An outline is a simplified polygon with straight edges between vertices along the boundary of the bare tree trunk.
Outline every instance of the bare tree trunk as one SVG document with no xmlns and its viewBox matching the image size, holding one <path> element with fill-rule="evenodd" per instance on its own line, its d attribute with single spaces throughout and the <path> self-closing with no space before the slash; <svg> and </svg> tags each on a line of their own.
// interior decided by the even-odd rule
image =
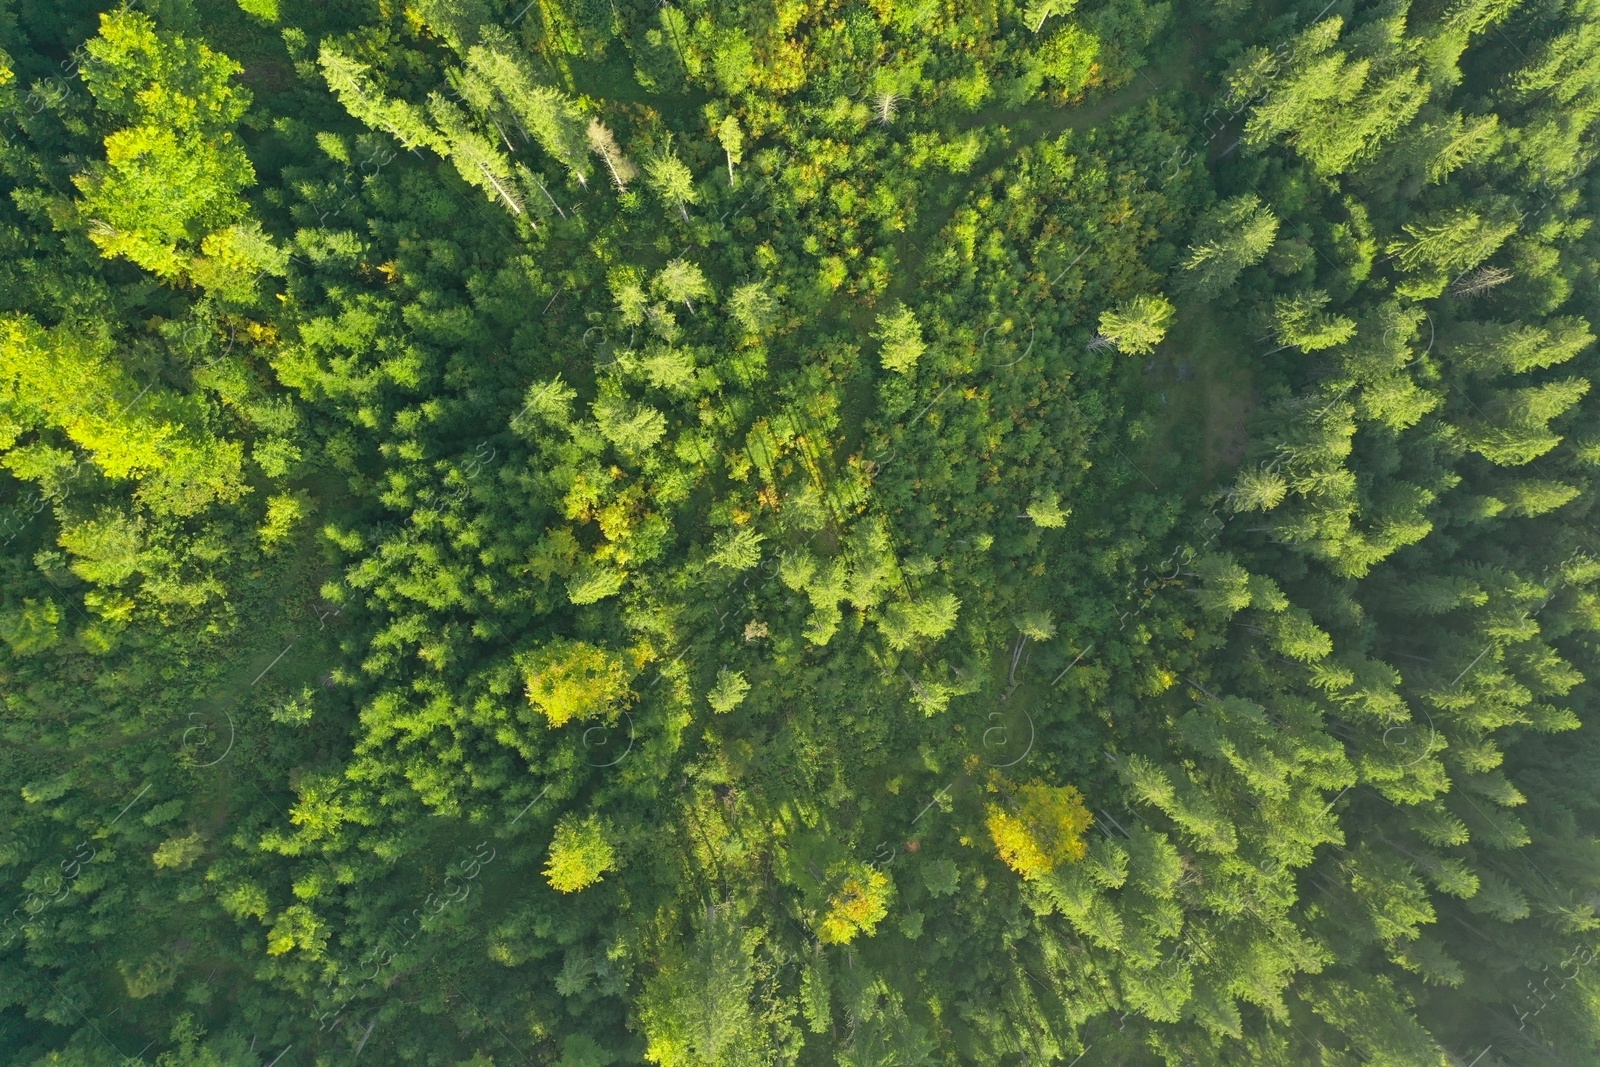
<svg viewBox="0 0 1600 1067">
<path fill-rule="evenodd" d="M 512 195 L 504 187 L 486 164 L 479 162 L 479 169 L 509 207 L 514 213 L 519 215 L 523 214 L 523 208 Z"/>
</svg>

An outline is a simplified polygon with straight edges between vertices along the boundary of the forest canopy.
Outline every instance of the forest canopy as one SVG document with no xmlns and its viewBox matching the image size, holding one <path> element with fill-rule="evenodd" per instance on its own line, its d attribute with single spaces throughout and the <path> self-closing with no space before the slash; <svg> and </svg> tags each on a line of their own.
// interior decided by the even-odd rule
<svg viewBox="0 0 1600 1067">
<path fill-rule="evenodd" d="M 1599 0 L 0 0 L 0 1066 L 563 1067 L 1024 1067 L 1593 1067 L 1600 1049 L 1600 593 L 1600 397 Z"/>
</svg>

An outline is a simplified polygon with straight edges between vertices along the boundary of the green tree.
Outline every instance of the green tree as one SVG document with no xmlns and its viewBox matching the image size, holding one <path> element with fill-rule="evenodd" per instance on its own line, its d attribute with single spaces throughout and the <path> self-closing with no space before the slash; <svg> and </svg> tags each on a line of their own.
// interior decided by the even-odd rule
<svg viewBox="0 0 1600 1067">
<path fill-rule="evenodd" d="M 1060 495 L 1056 490 L 1048 490 L 1035 497 L 1026 510 L 1027 517 L 1037 526 L 1043 528 L 1061 528 L 1066 526 L 1071 510 L 1061 508 Z"/>
<path fill-rule="evenodd" d="M 1099 321 L 1099 333 L 1126 354 L 1140 355 L 1152 353 L 1163 339 L 1175 315 L 1175 308 L 1164 295 L 1139 295 L 1102 312 Z"/>
<path fill-rule="evenodd" d="M 714 712 L 725 713 L 742 704 L 750 689 L 750 685 L 742 672 L 729 670 L 724 667 L 719 670 L 716 683 L 707 696 L 708 703 Z"/>
<path fill-rule="evenodd" d="M 902 651 L 913 646 L 918 638 L 937 640 L 950 632 L 956 624 L 960 601 L 952 594 L 947 592 L 912 600 L 898 601 L 887 606 L 878 621 L 879 628 L 892 648 Z"/>
<path fill-rule="evenodd" d="M 1197 592 L 1203 610 L 1226 618 L 1250 606 L 1253 599 L 1250 587 L 1250 575 L 1232 556 L 1218 553 L 1202 556 L 1194 565 L 1195 572 L 1202 580 L 1202 586 Z"/>
<path fill-rule="evenodd" d="M 1033 33 L 1038 33 L 1046 20 L 1053 16 L 1064 16 L 1070 13 L 1075 4 L 1075 0 L 1029 0 L 1023 12 L 1023 19 Z"/>
<path fill-rule="evenodd" d="M 750 83 L 753 67 L 756 61 L 751 39 L 740 26 L 722 27 L 715 31 L 711 51 L 711 66 L 718 82 L 726 93 L 732 96 L 742 93 Z"/>
<path fill-rule="evenodd" d="M 1230 502 L 1235 511 L 1262 511 L 1271 510 L 1284 500 L 1288 491 L 1288 484 L 1285 478 L 1273 471 L 1248 469 L 1240 472 L 1230 492 Z"/>
<path fill-rule="evenodd" d="M 1538 325 L 1492 322 L 1462 322 L 1457 324 L 1442 346 L 1451 363 L 1474 375 L 1485 377 L 1510 373 L 1522 373 L 1565 363 L 1593 343 L 1594 337 L 1586 321 L 1573 317 L 1563 317 Z"/>
<path fill-rule="evenodd" d="M 522 128 L 581 183 L 586 184 L 590 169 L 587 156 L 590 149 L 589 120 L 575 102 L 559 91 L 537 83 L 531 66 L 508 36 L 497 27 L 489 26 L 481 30 L 482 43 L 472 46 L 466 54 L 468 74 L 462 85 L 466 97 L 475 107 L 492 112 L 498 100 Z"/>
<path fill-rule="evenodd" d="M 24 598 L 20 608 L 0 615 L 0 636 L 15 655 L 25 656 L 48 650 L 58 644 L 61 638 L 59 627 L 61 620 L 60 608 L 53 599 L 36 600 L 32 598 Z"/>
<path fill-rule="evenodd" d="M 710 297 L 712 290 L 703 273 L 697 265 L 682 259 L 676 259 L 668 262 L 657 275 L 653 284 L 654 290 L 667 300 L 675 302 L 680 301 L 693 313 L 692 300 Z"/>
<path fill-rule="evenodd" d="M 1421 170 L 1430 184 L 1441 184 L 1459 169 L 1484 163 L 1499 149 L 1505 137 L 1499 125 L 1499 116 L 1494 114 L 1466 117 L 1459 113 L 1451 113 L 1437 120 L 1422 122 L 1406 135 L 1402 156 Z"/>
<path fill-rule="evenodd" d="M 477 42 L 486 25 L 490 22 L 490 10 L 485 0 L 418 0 L 416 10 L 428 27 L 445 39 L 456 52 L 463 53 Z"/>
<path fill-rule="evenodd" d="M 1500 206 L 1485 215 L 1471 208 L 1463 206 L 1430 213 L 1417 221 L 1401 226 L 1406 238 L 1391 241 L 1386 249 L 1406 271 L 1427 274 L 1435 271 L 1446 276 L 1455 276 L 1473 268 L 1494 253 L 1519 227 L 1519 220 L 1509 208 Z"/>
<path fill-rule="evenodd" d="M 1294 146 L 1316 175 L 1336 175 L 1371 157 L 1415 116 L 1429 97 L 1430 89 L 1396 33 L 1368 34 L 1358 45 L 1355 33 L 1345 39 L 1352 51 L 1337 50 L 1345 21 L 1336 15 L 1315 24 L 1292 39 L 1287 66 L 1275 62 L 1265 49 L 1252 49 L 1236 60 L 1228 76 L 1228 99 L 1236 105 L 1256 102 L 1245 128 L 1245 141 L 1259 145 L 1280 136 Z M 1367 55 L 1352 54 L 1357 46 Z"/>
<path fill-rule="evenodd" d="M 1533 461 L 1555 447 L 1563 438 L 1549 428 L 1549 423 L 1577 403 L 1589 391 L 1590 383 L 1585 379 L 1570 377 L 1541 385 L 1497 391 L 1461 422 L 1462 437 L 1467 446 L 1494 463 L 1505 466 L 1519 466 Z"/>
<path fill-rule="evenodd" d="M 692 173 L 669 146 L 666 151 L 652 159 L 646 166 L 645 172 L 647 181 L 656 194 L 667 204 L 677 209 L 685 222 L 689 219 L 687 207 L 698 202 L 699 194 L 695 187 Z"/>
<path fill-rule="evenodd" d="M 248 279 L 263 269 L 282 274 L 283 263 L 255 225 L 238 229 L 250 216 L 241 192 L 255 180 L 255 172 L 234 131 L 250 105 L 250 94 L 231 83 L 241 67 L 197 41 L 158 32 L 154 21 L 142 12 L 126 9 L 102 15 L 100 34 L 86 45 L 91 60 L 81 71 L 101 110 L 126 124 L 105 138 L 106 161 L 73 178 L 83 197 L 79 208 L 90 221 L 89 236 L 107 257 L 124 256 L 167 281 L 182 282 L 199 260 L 210 263 L 208 282 L 234 296 L 254 295 Z"/>
<path fill-rule="evenodd" d="M 89 453 L 105 477 L 139 481 L 141 497 L 161 515 L 194 515 L 216 501 L 236 502 L 250 491 L 244 477 L 241 445 L 212 435 L 206 407 L 195 397 L 136 385 L 114 357 L 114 344 L 104 323 L 65 322 L 45 330 L 27 317 L 0 319 L 0 409 L 10 430 L 11 444 L 21 432 L 52 426 Z M 4 462 L 13 466 L 25 453 L 12 452 Z"/>
<path fill-rule="evenodd" d="M 1356 323 L 1347 317 L 1331 314 L 1322 310 L 1331 299 L 1326 292 L 1319 290 L 1288 297 L 1281 297 L 1274 301 L 1273 312 L 1277 339 L 1281 347 L 1293 347 L 1307 353 L 1333 347 L 1349 341 L 1356 333 Z"/>
<path fill-rule="evenodd" d="M 325 42 L 319 47 L 318 60 L 325 80 L 346 111 L 371 128 L 389 133 L 408 151 L 427 146 L 443 156 L 449 150 L 445 139 L 432 126 L 424 109 L 409 102 L 385 96 L 372 82 L 370 69 Z"/>
<path fill-rule="evenodd" d="M 737 571 L 749 570 L 759 564 L 764 535 L 748 526 L 727 530 L 717 536 L 707 561 L 716 567 Z"/>
<path fill-rule="evenodd" d="M 1184 259 L 1180 284 L 1183 290 L 1202 300 L 1212 299 L 1232 287 L 1243 270 L 1261 261 L 1272 248 L 1278 232 L 1279 220 L 1254 194 L 1244 194 L 1216 205 L 1204 217 L 1196 229 L 1195 240 Z"/>
<path fill-rule="evenodd" d="M 603 880 L 603 875 L 616 869 L 617 859 L 606 825 L 595 814 L 580 818 L 570 813 L 558 822 L 549 849 L 544 874 L 551 887 L 561 893 L 578 892 Z"/>
<path fill-rule="evenodd" d="M 631 677 L 623 655 L 586 642 L 558 639 L 518 659 L 525 678 L 528 701 L 545 717 L 551 727 L 559 727 L 573 720 L 601 719 L 613 721 L 634 697 L 630 689 Z"/>
<path fill-rule="evenodd" d="M 442 96 L 436 94 L 429 100 L 429 109 L 443 138 L 442 153 L 450 158 L 463 178 L 486 193 L 489 199 L 496 201 L 515 216 L 522 217 L 527 212 L 523 196 L 518 189 L 511 161 L 499 151 L 495 144 L 472 128 L 470 121 L 464 112 Z"/>
<path fill-rule="evenodd" d="M 778 321 L 778 304 L 765 282 L 752 282 L 736 287 L 728 301 L 728 311 L 747 336 L 758 338 L 765 335 Z"/>
<path fill-rule="evenodd" d="M 696 919 L 693 940 L 686 946 L 674 944 L 664 956 L 660 970 L 646 982 L 640 1001 L 640 1019 L 647 1039 L 646 1059 L 663 1067 L 719 1067 L 768 1062 L 771 1056 L 770 1039 L 765 1034 L 754 998 L 760 973 L 755 954 L 764 937 L 760 930 L 744 930 L 732 905 L 707 907 Z"/>
<path fill-rule="evenodd" d="M 644 455 L 666 435 L 667 429 L 665 415 L 650 406 L 628 400 L 613 388 L 607 388 L 594 403 L 592 409 L 601 435 L 625 455 L 636 457 Z"/>
<path fill-rule="evenodd" d="M 876 328 L 872 336 L 881 342 L 880 359 L 885 369 L 908 375 L 915 367 L 926 349 L 921 326 L 915 314 L 909 307 L 898 305 L 892 311 L 878 313 Z"/>
</svg>

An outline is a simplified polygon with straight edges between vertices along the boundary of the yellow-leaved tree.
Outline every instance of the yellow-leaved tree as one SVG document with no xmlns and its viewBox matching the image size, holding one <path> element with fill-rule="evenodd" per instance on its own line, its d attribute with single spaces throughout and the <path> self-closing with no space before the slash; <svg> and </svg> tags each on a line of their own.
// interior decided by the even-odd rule
<svg viewBox="0 0 1600 1067">
<path fill-rule="evenodd" d="M 602 718 L 612 722 L 634 697 L 629 687 L 633 675 L 623 654 L 584 642 L 562 638 L 554 640 L 522 658 L 529 700 L 547 719 L 551 727 L 559 727 L 574 719 Z"/>
<path fill-rule="evenodd" d="M 576 892 L 601 881 L 604 873 L 616 868 L 616 856 L 603 822 L 593 814 L 580 820 L 569 813 L 558 822 L 550 848 L 544 873 L 551 887 L 562 893 Z"/>
<path fill-rule="evenodd" d="M 1028 783 L 1017 789 L 1010 810 L 994 803 L 986 806 L 986 825 L 1002 860 L 1025 879 L 1032 880 L 1044 876 L 1064 862 L 1079 860 L 1087 853 L 1083 835 L 1093 820 L 1079 790 L 1071 786 L 1052 786 L 1042 783 Z"/>
<path fill-rule="evenodd" d="M 895 890 L 886 872 L 862 862 L 847 862 L 834 867 L 829 881 L 838 886 L 830 897 L 818 932 L 819 940 L 825 944 L 847 944 L 859 934 L 872 935 L 879 921 L 886 917 Z"/>
</svg>

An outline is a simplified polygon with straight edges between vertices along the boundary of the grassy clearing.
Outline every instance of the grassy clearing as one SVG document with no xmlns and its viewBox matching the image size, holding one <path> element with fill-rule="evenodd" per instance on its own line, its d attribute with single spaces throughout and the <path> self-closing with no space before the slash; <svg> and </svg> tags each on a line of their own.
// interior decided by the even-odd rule
<svg viewBox="0 0 1600 1067">
<path fill-rule="evenodd" d="M 1167 340 L 1140 367 L 1147 402 L 1146 411 L 1153 424 L 1140 465 L 1168 473 L 1197 466 L 1199 478 L 1186 494 L 1194 498 L 1228 476 L 1243 460 L 1248 441 L 1246 427 L 1256 403 L 1248 360 L 1248 340 L 1227 336 L 1208 306 L 1183 308 Z"/>
</svg>

